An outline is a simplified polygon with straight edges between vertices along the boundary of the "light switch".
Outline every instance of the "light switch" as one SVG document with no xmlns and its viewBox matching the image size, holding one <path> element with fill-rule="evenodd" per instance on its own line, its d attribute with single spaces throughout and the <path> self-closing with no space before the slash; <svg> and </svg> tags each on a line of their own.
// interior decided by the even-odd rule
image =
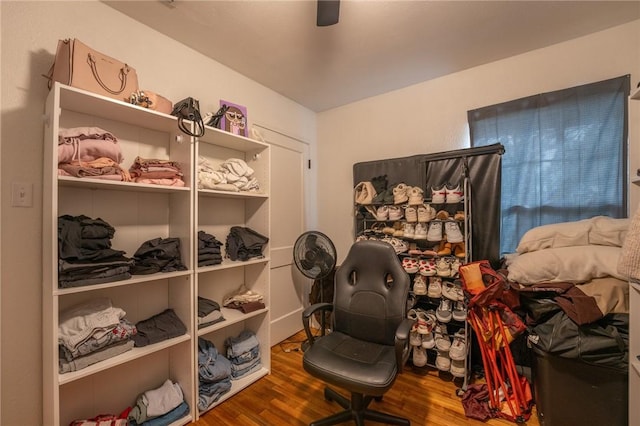
<svg viewBox="0 0 640 426">
<path fill-rule="evenodd" d="M 32 207 L 33 199 L 33 184 L 28 182 L 12 182 L 12 206 L 19 207 Z"/>
</svg>

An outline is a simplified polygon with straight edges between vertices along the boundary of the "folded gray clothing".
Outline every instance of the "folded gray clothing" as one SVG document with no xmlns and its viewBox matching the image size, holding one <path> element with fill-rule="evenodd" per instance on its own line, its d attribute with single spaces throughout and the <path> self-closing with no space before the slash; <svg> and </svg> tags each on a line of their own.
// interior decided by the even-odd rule
<svg viewBox="0 0 640 426">
<path fill-rule="evenodd" d="M 198 316 L 203 317 L 216 310 L 220 311 L 220 304 L 212 300 L 202 297 L 198 296 Z"/>
<path fill-rule="evenodd" d="M 72 281 L 59 281 L 58 288 L 68 288 L 86 286 L 118 281 L 130 279 L 132 277 L 130 273 L 124 273 L 116 275 L 107 277 L 97 278 L 89 278 L 80 280 Z"/>
<path fill-rule="evenodd" d="M 201 329 L 215 324 L 227 320 L 222 316 L 214 320 L 205 322 L 200 322 L 200 320 L 199 318 L 198 325 L 198 329 Z"/>
<path fill-rule="evenodd" d="M 183 392 L 179 384 L 175 383 L 168 379 L 160 387 L 145 392 L 137 398 L 136 404 L 129 413 L 128 418 L 135 421 L 140 424 L 150 419 L 166 414 L 181 404 L 184 400 Z"/>
<path fill-rule="evenodd" d="M 206 315 L 198 317 L 198 323 L 205 323 L 205 322 L 217 320 L 223 316 L 221 311 L 219 310 L 214 310 Z"/>
<path fill-rule="evenodd" d="M 89 271 L 94 268 L 105 267 L 130 266 L 133 265 L 133 260 L 124 256 L 113 258 L 107 260 L 93 261 L 76 261 L 70 262 L 63 259 L 59 259 L 58 264 L 58 268 L 59 272 L 82 271 Z"/>
<path fill-rule="evenodd" d="M 78 271 L 76 270 L 64 273 L 59 273 L 59 281 L 75 281 L 85 279 L 100 278 L 104 278 L 121 274 L 129 272 L 129 266 L 119 266 L 117 267 L 99 267 L 92 270 L 88 270 Z"/>
<path fill-rule="evenodd" d="M 64 357 L 62 351 L 59 355 L 59 373 L 61 374 L 80 370 L 96 363 L 113 357 L 130 350 L 134 347 L 134 343 L 131 339 L 124 341 L 118 342 L 100 350 L 77 358 L 72 361 L 67 361 Z"/>
<path fill-rule="evenodd" d="M 166 340 L 185 334 L 187 331 L 186 327 L 177 315 L 174 310 L 169 308 L 162 312 L 149 318 L 136 323 L 137 334 L 132 337 L 136 347 L 140 347 Z"/>
</svg>

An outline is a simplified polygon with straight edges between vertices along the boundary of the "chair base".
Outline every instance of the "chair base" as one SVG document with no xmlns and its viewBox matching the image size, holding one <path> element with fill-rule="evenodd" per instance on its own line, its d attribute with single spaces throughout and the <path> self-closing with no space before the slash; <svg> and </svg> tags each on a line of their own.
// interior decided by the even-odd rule
<svg viewBox="0 0 640 426">
<path fill-rule="evenodd" d="M 363 426 L 365 419 L 371 420 L 382 423 L 405 426 L 409 426 L 410 422 L 408 419 L 372 410 L 367 408 L 372 399 L 381 400 L 381 396 L 375 398 L 357 393 L 352 393 L 351 402 L 349 400 L 332 389 L 327 387 L 324 392 L 325 399 L 329 401 L 335 401 L 346 410 L 313 422 L 309 426 L 325 426 L 334 425 L 353 420 L 359 426 Z"/>
</svg>

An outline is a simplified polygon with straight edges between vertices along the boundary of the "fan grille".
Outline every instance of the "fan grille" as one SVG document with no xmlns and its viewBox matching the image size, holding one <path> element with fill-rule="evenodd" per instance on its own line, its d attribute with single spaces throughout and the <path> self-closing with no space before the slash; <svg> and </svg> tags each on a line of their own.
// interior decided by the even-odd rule
<svg viewBox="0 0 640 426">
<path fill-rule="evenodd" d="M 316 279 L 325 277 L 332 272 L 336 264 L 336 252 L 335 247 L 330 239 L 323 233 L 316 231 L 308 231 L 299 236 L 294 245 L 293 255 L 295 264 L 302 274 L 309 278 Z"/>
</svg>

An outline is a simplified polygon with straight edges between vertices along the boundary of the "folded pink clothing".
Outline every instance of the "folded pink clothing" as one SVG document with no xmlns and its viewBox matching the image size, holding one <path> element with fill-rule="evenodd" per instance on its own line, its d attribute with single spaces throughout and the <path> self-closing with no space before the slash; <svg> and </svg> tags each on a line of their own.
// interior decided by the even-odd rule
<svg viewBox="0 0 640 426">
<path fill-rule="evenodd" d="M 134 181 L 138 183 L 151 184 L 167 186 L 184 187 L 186 182 L 178 178 L 170 179 L 154 179 L 136 178 Z"/>
<path fill-rule="evenodd" d="M 174 171 L 152 172 L 146 172 L 139 170 L 130 169 L 130 174 L 133 178 L 140 179 L 138 178 L 149 179 L 169 179 L 180 178 L 182 175 L 182 173 L 177 173 Z"/>
<path fill-rule="evenodd" d="M 116 141 L 118 140 L 112 133 L 98 127 L 76 127 L 72 128 L 59 128 L 58 144 L 66 143 L 74 139 L 84 140 L 85 139 L 96 139 Z"/>
<path fill-rule="evenodd" d="M 71 161 L 73 162 L 59 164 L 59 169 L 64 170 L 68 175 L 81 178 L 86 177 L 95 177 L 112 175 L 116 175 L 120 178 L 116 180 L 131 181 L 131 177 L 127 171 L 123 169 L 111 159 L 102 157 L 93 161 L 85 162 Z"/>
<path fill-rule="evenodd" d="M 119 144 L 115 141 L 107 141 L 99 139 L 83 139 L 85 140 L 74 139 L 72 141 L 58 145 L 58 163 L 68 163 L 72 161 L 93 161 L 103 157 L 109 158 L 119 164 L 123 161 L 124 158 Z"/>
</svg>

